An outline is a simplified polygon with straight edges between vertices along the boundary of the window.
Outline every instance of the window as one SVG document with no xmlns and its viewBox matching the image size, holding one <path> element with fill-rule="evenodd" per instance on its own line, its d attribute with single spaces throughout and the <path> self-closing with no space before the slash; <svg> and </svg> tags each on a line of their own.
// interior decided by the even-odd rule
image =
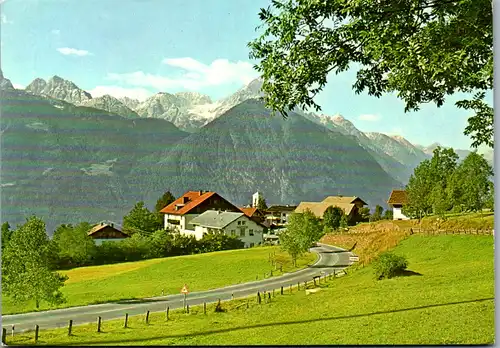
<svg viewBox="0 0 500 348">
<path fill-rule="evenodd" d="M 231 230 L 231 235 L 234 236 L 236 235 L 236 231 L 235 230 Z"/>
<path fill-rule="evenodd" d="M 238 225 L 241 225 L 241 221 L 238 221 Z"/>
<path fill-rule="evenodd" d="M 240 236 L 243 237 L 245 236 L 245 231 L 243 230 L 240 231 Z"/>
<path fill-rule="evenodd" d="M 253 236 L 254 235 L 254 231 L 255 230 L 251 229 L 249 231 L 249 236 Z"/>
<path fill-rule="evenodd" d="M 241 221 L 241 224 L 244 225 L 246 224 L 246 221 Z"/>
</svg>

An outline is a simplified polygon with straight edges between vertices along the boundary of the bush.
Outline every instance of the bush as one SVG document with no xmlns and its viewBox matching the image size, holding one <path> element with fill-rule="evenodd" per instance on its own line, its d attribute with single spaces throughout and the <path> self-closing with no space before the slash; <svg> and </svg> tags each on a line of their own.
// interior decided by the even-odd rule
<svg viewBox="0 0 500 348">
<path fill-rule="evenodd" d="M 378 280 L 385 278 L 389 279 L 404 271 L 407 268 L 408 264 L 407 260 L 402 256 L 395 255 L 389 252 L 384 252 L 386 253 L 382 253 L 374 263 L 375 275 Z"/>
</svg>

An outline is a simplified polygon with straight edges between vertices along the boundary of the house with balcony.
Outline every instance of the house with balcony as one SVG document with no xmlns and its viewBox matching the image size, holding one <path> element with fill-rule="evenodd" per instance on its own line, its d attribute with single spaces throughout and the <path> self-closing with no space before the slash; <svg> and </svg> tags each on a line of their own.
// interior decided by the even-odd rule
<svg viewBox="0 0 500 348">
<path fill-rule="evenodd" d="M 183 234 L 194 234 L 195 228 L 191 221 L 198 216 L 209 210 L 234 212 L 241 213 L 240 209 L 215 192 L 199 190 L 201 191 L 189 191 L 184 194 L 159 212 L 164 214 L 164 228 L 169 229 L 176 230 Z"/>
</svg>

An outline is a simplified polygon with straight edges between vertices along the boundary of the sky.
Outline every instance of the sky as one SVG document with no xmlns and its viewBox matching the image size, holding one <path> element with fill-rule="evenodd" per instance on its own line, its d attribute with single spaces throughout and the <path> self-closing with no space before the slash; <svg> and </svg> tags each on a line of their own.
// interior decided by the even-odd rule
<svg viewBox="0 0 500 348">
<path fill-rule="evenodd" d="M 197 91 L 208 95 L 214 100 L 226 97 L 258 76 L 253 66 L 256 62 L 250 60 L 247 43 L 258 36 L 259 9 L 270 5 L 271 0 L 0 0 L 1 66 L 4 75 L 18 88 L 23 88 L 37 77 L 47 79 L 55 75 L 71 81 L 95 96 L 109 94 L 118 97 L 127 96 L 143 100 L 157 92 Z M 451 96 L 442 108 L 438 108 L 431 104 L 423 105 L 418 112 L 404 113 L 404 103 L 392 94 L 377 98 L 363 94 L 357 95 L 352 91 L 356 70 L 352 69 L 339 75 L 330 74 L 326 88 L 314 99 L 322 108 L 321 113 L 329 115 L 341 114 L 362 131 L 401 135 L 413 143 L 427 146 L 435 142 L 458 149 L 470 149 L 471 139 L 463 135 L 470 113 L 454 107 L 454 102 L 464 96 Z M 492 92 L 487 98 L 492 104 Z"/>
</svg>

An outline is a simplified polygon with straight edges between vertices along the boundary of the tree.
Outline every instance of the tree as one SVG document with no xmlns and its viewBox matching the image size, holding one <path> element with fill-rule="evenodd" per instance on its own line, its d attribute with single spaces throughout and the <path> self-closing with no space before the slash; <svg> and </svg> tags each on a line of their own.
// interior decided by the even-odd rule
<svg viewBox="0 0 500 348">
<path fill-rule="evenodd" d="M 378 221 L 382 219 L 383 207 L 379 205 L 376 205 L 374 212 L 370 217 L 370 221 Z"/>
<path fill-rule="evenodd" d="M 469 211 L 478 211 L 482 210 L 488 200 L 493 188 L 491 180 L 493 173 L 492 168 L 483 156 L 476 152 L 472 152 L 467 156 L 454 172 L 450 180 L 450 184 L 448 188 L 448 195 L 452 200 L 454 205 L 458 205 Z"/>
<path fill-rule="evenodd" d="M 361 216 L 360 220 L 363 222 L 369 221 L 370 215 L 370 208 L 366 207 L 364 207 L 359 210 L 360 218 Z"/>
<path fill-rule="evenodd" d="M 267 210 L 268 208 L 266 201 L 263 197 L 259 197 L 257 204 L 257 208 L 262 211 L 263 210 Z"/>
<path fill-rule="evenodd" d="M 175 201 L 176 198 L 172 195 L 170 191 L 166 191 L 157 201 L 155 207 L 155 211 L 154 213 L 158 222 L 159 226 L 163 226 L 163 214 L 159 212 L 164 208 L 171 203 Z"/>
<path fill-rule="evenodd" d="M 405 103 L 405 112 L 419 109 L 420 105 L 431 102 L 441 108 L 447 96 L 456 93 L 476 93 L 471 100 L 461 100 L 456 103 L 457 107 L 476 112 L 470 119 L 464 133 L 471 136 L 475 148 L 483 143 L 493 148 L 493 108 L 484 101 L 485 93 L 493 88 L 493 51 L 492 6 L 491 0 L 367 0 L 363 1 L 273 0 L 271 6 L 260 11 L 262 35 L 248 44 L 250 49 L 250 57 L 260 61 L 256 67 L 263 79 L 264 101 L 269 108 L 280 113 L 285 117 L 288 110 L 312 108 L 318 111 L 322 108 L 314 101 L 314 97 L 323 90 L 330 72 L 338 74 L 352 67 L 358 68 L 357 77 L 353 87 L 356 93 L 367 91 L 369 95 L 379 97 L 386 93 L 396 93 Z"/>
<path fill-rule="evenodd" d="M 90 224 L 86 222 L 83 222 L 73 227 L 72 225 L 61 225 L 55 230 L 52 240 L 56 247 L 59 260 L 59 264 L 63 267 L 71 267 L 89 265 L 97 252 L 96 246 L 93 239 L 88 234 L 91 228 Z"/>
<path fill-rule="evenodd" d="M 325 210 L 325 211 L 323 215 L 323 221 L 324 225 L 330 228 L 334 229 L 338 229 L 340 225 L 340 221 L 342 216 L 345 212 L 340 208 L 336 206 L 335 207 L 331 206 Z"/>
<path fill-rule="evenodd" d="M 23 225 L 13 232 L 9 243 L 5 250 L 5 254 L 2 261 L 2 290 L 11 298 L 16 302 L 25 302 L 33 299 L 38 310 L 41 301 L 46 301 L 51 304 L 58 304 L 65 301 L 60 291 L 67 277 L 51 271 L 50 266 L 51 250 L 49 240 L 45 230 L 45 223 L 40 219 L 33 216 Z"/>
<path fill-rule="evenodd" d="M 393 220 L 393 211 L 390 209 L 386 209 L 388 210 L 385 210 L 383 217 L 383 219 L 388 220 Z"/>
<path fill-rule="evenodd" d="M 143 201 L 137 203 L 134 207 L 123 219 L 123 228 L 125 233 L 132 234 L 138 233 L 149 234 L 154 232 L 163 227 L 161 223 L 158 221 L 157 216 L 153 213 L 145 206 Z"/>
<path fill-rule="evenodd" d="M 340 220 L 340 224 L 339 224 L 341 229 L 344 229 L 348 227 L 348 218 L 346 214 L 343 214 Z"/>
<path fill-rule="evenodd" d="M 10 239 L 12 234 L 12 230 L 10 230 L 11 225 L 7 222 L 4 222 L 1 227 L 1 250 L 3 251 L 8 243 Z"/>
<path fill-rule="evenodd" d="M 429 160 L 424 160 L 417 166 L 412 174 L 406 187 L 408 202 L 403 208 L 403 213 L 408 216 L 421 218 L 421 216 L 432 212 L 442 214 L 451 207 L 446 195 L 447 187 L 454 172 L 457 164 L 458 156 L 452 149 L 445 149 L 438 147 L 434 150 L 433 157 Z"/>
<path fill-rule="evenodd" d="M 314 242 L 319 241 L 323 234 L 322 226 L 320 220 L 309 210 L 307 210 L 303 213 L 292 213 L 290 216 L 288 225 L 286 230 L 279 234 L 281 248 L 282 247 L 291 257 L 295 267 L 297 258 L 308 250 Z"/>
</svg>

